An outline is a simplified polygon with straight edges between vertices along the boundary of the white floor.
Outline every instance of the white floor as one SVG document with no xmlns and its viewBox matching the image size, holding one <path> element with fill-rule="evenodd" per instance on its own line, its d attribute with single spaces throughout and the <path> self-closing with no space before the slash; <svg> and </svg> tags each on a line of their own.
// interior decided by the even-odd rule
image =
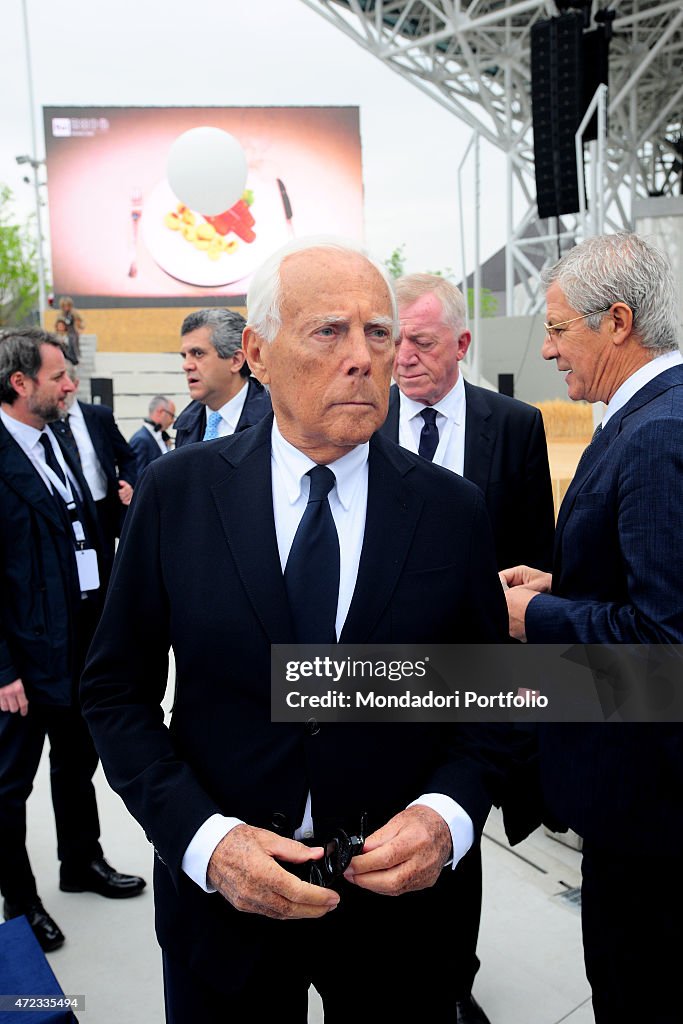
<svg viewBox="0 0 683 1024">
<path fill-rule="evenodd" d="M 558 894 L 579 884 L 579 854 L 538 832 L 512 852 L 505 842 L 496 814 L 490 820 L 483 843 L 484 874 L 484 906 L 479 952 L 482 963 L 474 993 L 494 1024 L 589 1024 L 593 1021 L 589 990 L 582 964 L 579 912 Z M 163 1024 L 164 1019 L 159 952 L 153 930 L 153 900 L 150 888 L 134 900 L 110 901 L 92 894 L 64 894 L 59 891 L 54 829 L 46 761 L 44 757 L 29 805 L 29 849 L 42 900 L 67 936 L 66 945 L 48 957 L 65 994 L 86 996 L 86 1011 L 78 1016 L 83 1024 Z M 117 869 L 151 878 L 152 851 L 143 834 L 99 771 L 96 778 L 105 854 Z M 310 1021 L 319 1024 L 323 1018 L 318 998 L 312 993 Z"/>
</svg>

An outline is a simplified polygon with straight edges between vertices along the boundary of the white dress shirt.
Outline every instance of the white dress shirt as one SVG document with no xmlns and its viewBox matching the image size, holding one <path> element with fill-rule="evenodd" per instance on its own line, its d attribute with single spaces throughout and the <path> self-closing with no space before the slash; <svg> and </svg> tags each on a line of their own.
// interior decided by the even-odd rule
<svg viewBox="0 0 683 1024">
<path fill-rule="evenodd" d="M 53 493 L 55 489 L 49 478 L 44 448 L 40 442 L 40 437 L 44 434 L 48 437 L 56 458 L 71 486 L 76 495 L 80 498 L 81 493 L 77 483 L 65 461 L 62 451 L 56 439 L 50 430 L 46 428 L 39 430 L 12 417 L 0 408 L 0 418 L 8 431 L 30 460 L 49 491 Z"/>
<path fill-rule="evenodd" d="M 79 403 L 76 399 L 69 410 L 69 425 L 77 445 L 83 473 L 94 500 L 99 501 L 106 497 L 107 491 L 107 480 L 96 453 Z"/>
<path fill-rule="evenodd" d="M 340 552 L 340 584 L 335 631 L 340 636 L 351 602 L 356 583 L 364 534 L 367 505 L 369 443 L 357 447 L 328 466 L 335 475 L 336 482 L 328 497 L 339 540 Z M 311 480 L 305 475 L 316 463 L 284 439 L 274 420 L 272 432 L 271 470 L 274 516 L 279 555 L 283 572 L 299 524 L 307 504 Z M 216 891 L 207 881 L 208 864 L 217 844 L 237 825 L 243 823 L 241 819 L 215 814 L 202 824 L 187 847 L 182 863 L 183 870 L 206 892 Z M 413 803 L 431 807 L 444 818 L 451 832 L 453 847 L 453 868 L 472 845 L 474 834 L 471 819 L 459 805 L 445 794 L 424 794 Z M 295 834 L 296 838 L 307 838 L 313 834 L 311 799 L 309 794 L 302 824 Z"/>
<path fill-rule="evenodd" d="M 248 379 L 242 378 L 244 382 L 238 393 L 220 408 L 216 411 L 221 415 L 221 421 L 219 422 L 217 436 L 222 437 L 230 435 L 234 433 L 243 410 L 246 399 L 248 388 Z M 207 405 L 206 410 L 207 420 L 211 411 Z"/>
<path fill-rule="evenodd" d="M 663 354 L 649 361 L 624 381 L 612 397 L 606 408 L 602 421 L 603 429 L 611 417 L 620 409 L 624 407 L 631 398 L 649 382 L 671 367 L 683 363 L 683 357 L 678 349 Z"/>
<path fill-rule="evenodd" d="M 463 375 L 459 373 L 455 386 L 438 402 L 432 406 L 413 400 L 400 392 L 399 431 L 398 443 L 403 447 L 418 455 L 420 436 L 424 423 L 421 413 L 426 408 L 432 408 L 437 412 L 436 423 L 439 434 L 439 442 L 432 461 L 437 465 L 444 467 L 462 476 L 464 471 L 466 400 Z"/>
</svg>

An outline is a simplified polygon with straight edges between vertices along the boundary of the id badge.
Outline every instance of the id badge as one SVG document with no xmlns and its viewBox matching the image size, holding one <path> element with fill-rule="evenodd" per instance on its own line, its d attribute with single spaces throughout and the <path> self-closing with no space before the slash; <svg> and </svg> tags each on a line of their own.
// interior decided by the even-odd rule
<svg viewBox="0 0 683 1024">
<path fill-rule="evenodd" d="M 99 589 L 100 584 L 100 580 L 98 567 L 97 554 L 95 550 L 87 548 L 75 551 L 80 588 L 82 592 L 90 591 Z"/>
</svg>

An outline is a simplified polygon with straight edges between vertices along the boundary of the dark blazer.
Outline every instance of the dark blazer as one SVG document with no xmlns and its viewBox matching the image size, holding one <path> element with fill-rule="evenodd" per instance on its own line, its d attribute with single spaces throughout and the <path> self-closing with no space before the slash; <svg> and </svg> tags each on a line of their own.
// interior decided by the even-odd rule
<svg viewBox="0 0 683 1024">
<path fill-rule="evenodd" d="M 525 403 L 465 382 L 466 408 L 464 477 L 477 485 L 483 493 L 493 529 L 498 569 L 526 564 L 549 571 L 552 563 L 554 511 L 545 432 L 540 411 Z M 400 395 L 398 387 L 393 385 L 390 392 L 389 413 L 380 433 L 397 443 L 399 436 Z"/>
<path fill-rule="evenodd" d="M 683 505 L 683 366 L 671 367 L 646 385 L 609 421 L 578 470 L 562 504 L 557 526 L 552 594 L 535 597 L 526 611 L 526 631 L 530 642 L 683 644 L 683 543 L 680 524 Z M 680 725 L 623 725 L 539 726 L 540 768 L 545 806 L 551 815 L 599 847 L 618 847 L 622 852 L 660 854 L 683 853 L 683 816 L 680 809 L 683 790 L 683 735 Z"/>
<path fill-rule="evenodd" d="M 104 539 L 110 545 L 112 558 L 114 541 L 120 534 L 126 508 L 121 504 L 118 494 L 118 484 L 121 479 L 135 487 L 137 476 L 135 455 L 116 424 L 112 410 L 107 406 L 79 402 L 87 429 L 97 456 L 107 481 L 107 492 L 104 506 L 98 506 L 100 521 Z M 59 437 L 63 444 L 70 444 L 70 438 L 65 434 L 63 421 L 59 420 L 49 425 L 53 432 Z"/>
<path fill-rule="evenodd" d="M 60 514 L 58 505 L 31 462 L 0 421 L 0 687 L 21 677 L 29 700 L 47 704 L 70 704 L 73 697 L 81 666 L 78 662 L 75 642 L 76 620 L 81 610 L 81 597 L 70 527 Z M 97 543 L 98 529 L 95 509 L 87 486 L 70 448 L 61 444 L 65 459 L 81 488 L 86 532 Z"/>
<path fill-rule="evenodd" d="M 206 407 L 198 401 L 192 401 L 177 418 L 175 426 L 176 431 L 175 442 L 176 449 L 203 439 L 206 426 Z M 247 385 L 248 389 L 241 416 L 238 421 L 235 433 L 240 432 L 261 421 L 271 410 L 271 403 L 268 391 L 255 378 L 249 377 Z"/>
<path fill-rule="evenodd" d="M 276 810 L 299 822 L 310 787 L 317 827 L 332 821 L 352 826 L 362 808 L 368 809 L 371 831 L 425 791 L 455 795 L 481 829 L 490 805 L 487 787 L 475 772 L 461 789 L 454 761 L 458 728 L 451 725 L 324 725 L 318 728 L 270 722 L 270 644 L 294 642 L 276 539 L 270 469 L 272 415 L 251 430 L 203 444 L 154 462 L 143 475 L 128 516 L 103 617 L 92 646 L 81 689 L 83 709 L 109 779 L 158 850 L 155 874 L 158 933 L 161 943 L 199 971 L 223 979 L 225 962 L 244 970 L 272 932 L 272 921 L 236 912 L 226 900 L 204 894 L 181 870 L 182 855 L 199 826 L 214 812 L 236 815 L 253 825 L 269 828 Z M 367 518 L 357 583 L 340 642 L 503 642 L 507 631 L 505 604 L 495 569 L 489 523 L 480 493 L 471 484 L 375 435 L 370 444 Z M 176 658 L 176 696 L 171 731 L 164 729 L 159 705 L 166 686 L 169 644 Z M 438 885 L 451 886 L 454 872 L 445 871 Z M 408 908 L 423 894 L 410 894 Z"/>
<path fill-rule="evenodd" d="M 161 450 L 155 439 L 145 425 L 143 426 L 130 438 L 129 445 L 135 456 L 136 460 L 136 470 L 138 479 L 145 468 L 153 461 L 164 454 Z"/>
</svg>

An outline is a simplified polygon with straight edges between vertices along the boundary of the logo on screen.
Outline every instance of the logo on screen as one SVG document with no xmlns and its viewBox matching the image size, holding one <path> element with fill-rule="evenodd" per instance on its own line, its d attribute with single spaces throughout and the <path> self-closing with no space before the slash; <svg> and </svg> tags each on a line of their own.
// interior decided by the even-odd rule
<svg viewBox="0 0 683 1024">
<path fill-rule="evenodd" d="M 66 137 L 71 136 L 72 132 L 71 119 L 62 117 L 52 118 L 52 129 L 53 137 Z"/>
</svg>

